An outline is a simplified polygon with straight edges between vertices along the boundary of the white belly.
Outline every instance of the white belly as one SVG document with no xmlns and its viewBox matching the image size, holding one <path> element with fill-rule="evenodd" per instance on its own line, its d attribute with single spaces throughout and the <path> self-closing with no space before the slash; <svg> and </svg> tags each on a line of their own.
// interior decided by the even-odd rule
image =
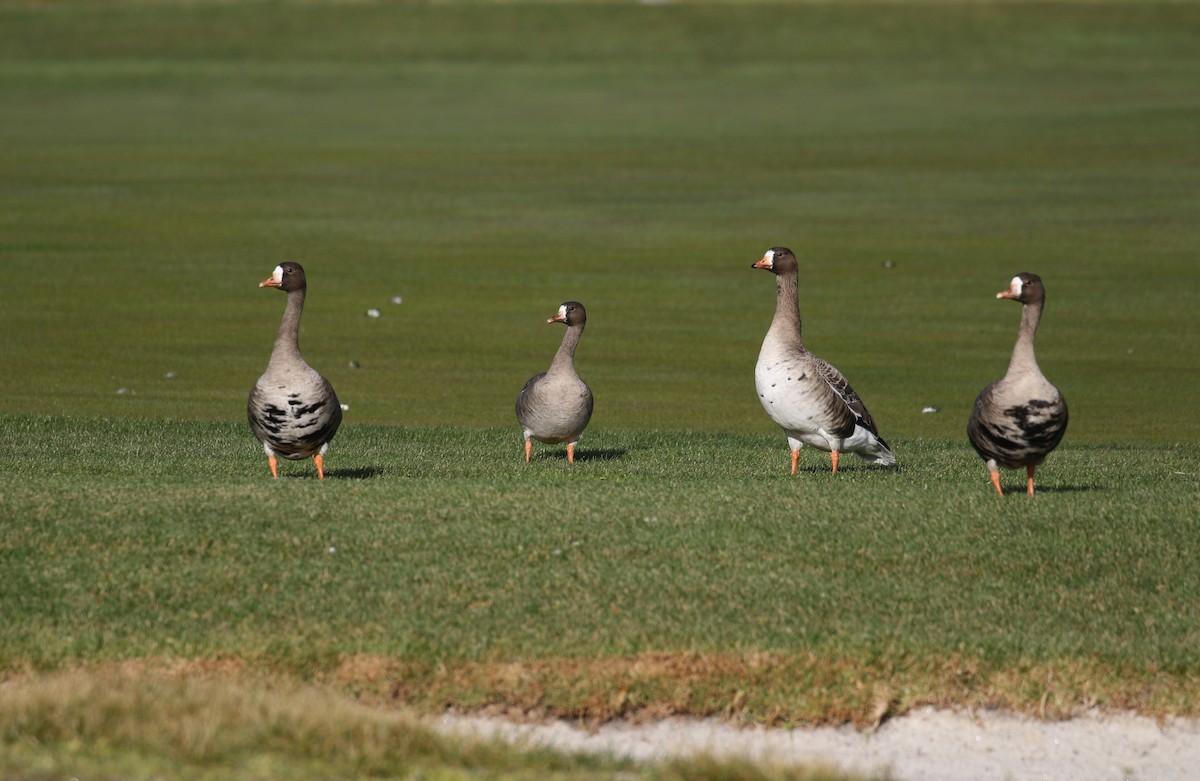
<svg viewBox="0 0 1200 781">
<path fill-rule="evenodd" d="M 829 391 L 824 381 L 808 372 L 797 363 L 792 361 L 760 357 L 755 369 L 755 382 L 758 398 L 768 415 L 788 433 L 789 437 L 822 449 L 829 450 L 831 446 L 821 418 L 822 400 Z"/>
</svg>

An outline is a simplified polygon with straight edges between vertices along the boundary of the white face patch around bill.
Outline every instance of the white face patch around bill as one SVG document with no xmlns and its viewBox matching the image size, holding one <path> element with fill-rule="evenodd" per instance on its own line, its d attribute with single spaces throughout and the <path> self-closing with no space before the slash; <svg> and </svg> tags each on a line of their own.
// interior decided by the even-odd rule
<svg viewBox="0 0 1200 781">
<path fill-rule="evenodd" d="M 272 274 L 272 278 L 274 282 L 278 284 L 282 282 L 283 274 L 283 270 L 281 265 L 277 265 L 274 270 Z"/>
<path fill-rule="evenodd" d="M 760 261 L 767 268 L 773 268 L 775 253 L 774 249 L 768 249 L 765 253 Z"/>
<path fill-rule="evenodd" d="M 567 317 L 567 308 L 565 303 L 558 308 L 557 316 L 565 321 Z"/>
<path fill-rule="evenodd" d="M 1023 292 L 1023 281 L 1019 276 L 1015 276 L 1010 283 L 1010 292 L 1019 297 Z"/>
</svg>

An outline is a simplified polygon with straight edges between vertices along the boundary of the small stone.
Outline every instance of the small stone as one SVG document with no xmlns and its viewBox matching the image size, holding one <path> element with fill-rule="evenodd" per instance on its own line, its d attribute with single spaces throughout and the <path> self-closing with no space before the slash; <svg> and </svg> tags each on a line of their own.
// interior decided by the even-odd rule
<svg viewBox="0 0 1200 781">
<path fill-rule="evenodd" d="M 927 406 L 922 409 L 922 414 L 931 414 L 940 412 L 940 408 L 935 406 Z"/>
<path fill-rule="evenodd" d="M 348 362 L 348 367 L 352 369 L 356 369 L 360 368 L 360 363 L 356 360 L 352 360 Z"/>
<path fill-rule="evenodd" d="M 366 316 L 373 318 L 379 318 L 381 315 L 380 309 L 372 308 L 366 311 Z"/>
<path fill-rule="evenodd" d="M 392 304 L 399 305 L 403 303 L 403 299 L 401 295 L 395 295 L 390 298 Z"/>
<path fill-rule="evenodd" d="M 164 374 L 164 378 L 169 379 L 173 379 L 177 377 L 177 372 L 173 371 L 169 371 Z"/>
</svg>

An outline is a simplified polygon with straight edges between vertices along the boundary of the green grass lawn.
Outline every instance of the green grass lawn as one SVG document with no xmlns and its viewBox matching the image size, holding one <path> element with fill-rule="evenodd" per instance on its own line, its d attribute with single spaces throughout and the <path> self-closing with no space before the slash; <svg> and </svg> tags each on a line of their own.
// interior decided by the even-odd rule
<svg viewBox="0 0 1200 781">
<path fill-rule="evenodd" d="M 234 669 L 257 686 L 309 686 L 424 710 L 509 706 L 532 714 L 587 719 L 686 712 L 776 724 L 874 721 L 922 703 L 998 705 L 1062 716 L 1082 704 L 1196 715 L 1200 597 L 1197 369 L 1200 220 L 1200 3 L 446 3 L 0 3 L 0 677 L 32 686 L 78 667 L 102 682 L 126 669 Z M 773 244 L 797 251 L 807 344 L 850 377 L 898 455 L 895 470 L 851 461 L 833 478 L 826 455 L 806 452 L 800 476 L 788 476 L 786 443 L 754 399 L 752 368 L 775 303 L 771 277 L 748 266 Z M 1067 437 L 1039 473 L 1040 495 L 995 497 L 963 431 L 975 394 L 1006 369 L 1020 308 L 993 298 L 1021 270 L 1041 274 L 1049 296 L 1037 356 L 1072 405 Z M 256 286 L 283 259 L 303 262 L 311 281 L 301 346 L 350 407 L 319 484 L 310 464 L 287 464 L 275 483 L 243 419 L 246 394 L 265 365 L 284 299 Z M 546 368 L 562 334 L 544 321 L 564 299 L 584 301 L 590 314 L 577 365 L 596 393 L 596 412 L 574 467 L 549 447 L 526 467 L 511 404 L 527 377 Z M 154 775 L 158 766 L 98 752 L 92 775 Z M 26 754 L 7 774 L 41 778 L 71 764 Z M 317 752 L 296 777 L 354 773 Z M 0 723 L 5 746 L 37 751 L 13 738 L 37 721 Z M 108 745 L 84 729 L 54 745 Z M 511 774 L 589 773 L 534 763 Z"/>
<path fill-rule="evenodd" d="M 1190 544 L 1197 532 L 1196 444 L 1161 449 L 1078 446 L 1056 453 L 1044 468 L 1041 495 L 995 497 L 976 458 L 966 445 L 918 440 L 896 442 L 907 458 L 896 470 L 852 463 L 834 478 L 825 458 L 810 460 L 799 476 L 788 475 L 786 448 L 773 436 L 598 432 L 574 466 L 550 449 L 524 464 L 517 430 L 348 427 L 329 457 L 330 478 L 318 483 L 311 465 L 286 464 L 283 479 L 273 483 L 248 431 L 236 424 L 17 418 L 3 418 L 4 440 L 27 442 L 28 455 L 2 455 L 6 630 L 0 642 L 0 663 L 8 669 L 44 669 L 155 656 L 244 658 L 307 675 L 328 672 L 355 654 L 411 661 L 425 675 L 444 665 L 681 653 L 735 657 L 761 652 L 845 662 L 877 675 L 879 665 L 912 664 L 920 674 L 954 656 L 995 668 L 1088 661 L 1153 683 L 1154 675 L 1187 677 L 1200 660 L 1200 578 Z M 747 713 L 752 718 L 821 721 L 824 716 L 783 699 Z"/>
<path fill-rule="evenodd" d="M 1085 705 L 1196 716 L 1200 581 L 1190 540 L 1198 533 L 1197 447 L 1066 446 L 1044 466 L 1040 495 L 995 497 L 974 454 L 961 442 L 898 439 L 905 460 L 894 470 L 850 462 L 835 478 L 817 457 L 793 478 L 779 436 L 596 431 L 574 465 L 549 448 L 525 465 L 516 429 L 346 427 L 329 457 L 329 478 L 318 483 L 310 464 L 286 464 L 282 479 L 273 482 L 247 428 L 238 423 L 3 416 L 0 440 L 24 444 L 0 455 L 0 575 L 6 631 L 0 636 L 1 708 L 16 767 L 80 768 L 146 778 L 164 763 L 242 768 L 247 758 L 306 777 L 327 776 L 339 740 L 372 768 L 403 751 L 377 742 L 416 740 L 387 718 L 340 710 L 315 724 L 288 716 L 311 700 L 310 686 L 387 710 L 493 709 L 586 721 L 671 715 L 715 716 L 776 725 L 852 722 L 863 727 L 921 705 L 998 706 L 1058 717 Z M 279 736 L 270 745 L 187 743 L 191 719 L 220 736 L 242 723 L 226 703 L 228 688 L 261 692 L 272 719 L 253 728 Z M 447 753 L 435 743 L 407 756 L 414 774 L 439 755 L 446 772 L 479 762 L 502 777 L 511 760 Z M 188 720 L 167 730 L 158 710 L 119 709 L 121 697 L 148 703 L 175 696 L 181 681 L 196 681 L 179 707 Z M 563 762 L 568 777 L 621 772 Z M 92 689 L 115 691 L 95 705 Z M 526 773 L 548 772 L 535 757 Z M 324 736 L 313 749 L 306 729 Z"/>
</svg>

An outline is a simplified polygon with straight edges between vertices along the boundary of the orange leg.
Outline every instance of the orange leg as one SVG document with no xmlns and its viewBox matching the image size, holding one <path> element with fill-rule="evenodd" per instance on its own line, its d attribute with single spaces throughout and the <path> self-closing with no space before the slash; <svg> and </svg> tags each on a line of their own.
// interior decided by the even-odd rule
<svg viewBox="0 0 1200 781">
<path fill-rule="evenodd" d="M 1032 497 L 1035 493 L 1034 488 L 1034 474 L 1036 470 L 1036 465 L 1029 465 L 1027 468 L 1028 483 L 1027 484 L 1027 494 Z"/>
<path fill-rule="evenodd" d="M 832 471 L 833 474 L 836 474 L 838 470 L 839 458 L 839 451 L 834 450 L 831 451 Z"/>
<path fill-rule="evenodd" d="M 278 478 L 278 461 L 274 455 L 269 455 L 268 460 L 271 471 L 273 478 Z"/>
<path fill-rule="evenodd" d="M 524 444 L 525 452 L 525 459 L 526 463 L 529 463 L 531 458 L 531 440 L 526 439 Z"/>
<path fill-rule="evenodd" d="M 800 450 L 799 449 L 791 451 L 791 474 L 795 475 L 797 473 L 800 454 Z"/>
<path fill-rule="evenodd" d="M 569 443 L 567 447 L 567 458 L 569 463 L 573 463 L 574 461 L 575 446 L 574 443 Z"/>
<path fill-rule="evenodd" d="M 1003 493 L 1000 482 L 1000 476 L 998 471 L 991 471 L 990 474 L 991 481 L 994 486 L 996 490 L 998 495 L 1003 496 Z"/>
<path fill-rule="evenodd" d="M 314 456 L 314 462 L 316 466 L 318 474 L 318 478 L 322 480 L 324 479 L 324 474 L 323 455 L 318 454 Z"/>
</svg>

